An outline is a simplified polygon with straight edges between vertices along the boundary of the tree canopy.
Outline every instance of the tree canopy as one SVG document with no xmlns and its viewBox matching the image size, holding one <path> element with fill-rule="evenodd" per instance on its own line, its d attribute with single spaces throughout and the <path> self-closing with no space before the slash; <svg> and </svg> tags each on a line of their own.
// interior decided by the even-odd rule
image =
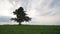
<svg viewBox="0 0 60 34">
<path fill-rule="evenodd" d="M 13 14 L 17 16 L 15 18 L 11 18 L 11 20 L 13 20 L 17 22 L 21 25 L 21 22 L 25 22 L 24 21 L 28 22 L 32 19 L 30 17 L 26 16 L 28 14 L 24 13 L 27 11 L 24 11 L 23 7 L 20 7 L 14 11 Z"/>
</svg>

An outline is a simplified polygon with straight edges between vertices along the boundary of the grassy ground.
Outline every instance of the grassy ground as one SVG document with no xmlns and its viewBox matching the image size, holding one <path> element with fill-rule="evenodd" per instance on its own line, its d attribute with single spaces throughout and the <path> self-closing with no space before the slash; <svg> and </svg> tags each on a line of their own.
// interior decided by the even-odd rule
<svg viewBox="0 0 60 34">
<path fill-rule="evenodd" d="M 46 26 L 42 25 L 44 26 L 40 25 L 0 25 L 0 34 L 60 34 L 60 26 L 50 26 L 44 25 Z"/>
</svg>

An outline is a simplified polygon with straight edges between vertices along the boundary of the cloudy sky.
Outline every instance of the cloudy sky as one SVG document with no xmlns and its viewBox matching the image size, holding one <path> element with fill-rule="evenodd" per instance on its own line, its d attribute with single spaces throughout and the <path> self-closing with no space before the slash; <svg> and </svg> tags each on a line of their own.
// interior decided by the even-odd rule
<svg viewBox="0 0 60 34">
<path fill-rule="evenodd" d="M 27 23 L 28 22 L 24 22 L 24 23 L 29 24 L 33 24 L 46 25 L 60 25 L 60 0 L 0 0 L 0 24 L 1 22 L 6 23 L 11 22 L 10 19 L 10 18 L 15 17 L 15 14 L 14 16 L 12 12 L 16 9 L 22 6 L 23 8 L 24 6 L 24 9 L 28 15 L 28 16 L 32 18 L 32 20 L 31 21 Z"/>
</svg>

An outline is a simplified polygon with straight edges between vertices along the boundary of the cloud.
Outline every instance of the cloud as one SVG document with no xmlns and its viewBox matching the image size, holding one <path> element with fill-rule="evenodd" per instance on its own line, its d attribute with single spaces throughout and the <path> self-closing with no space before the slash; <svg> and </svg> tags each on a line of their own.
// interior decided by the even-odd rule
<svg viewBox="0 0 60 34">
<path fill-rule="evenodd" d="M 33 16 L 32 17 L 36 15 L 43 16 L 59 16 L 60 14 L 60 9 L 59 11 L 60 7 L 60 0 L 25 0 L 27 1 L 23 0 L 7 0 L 14 6 L 13 9 L 17 9 L 18 7 L 23 6 L 25 10 L 26 10 L 29 15 Z M 32 14 L 33 14 L 34 15 L 32 15 Z"/>
<path fill-rule="evenodd" d="M 60 1 L 56 0 L 58 1 L 54 0 L 45 0 L 40 3 L 42 4 L 38 4 L 37 2 L 36 10 L 40 13 L 40 16 L 59 16 L 60 14 L 59 15 L 60 11 L 59 8 L 60 10 L 60 5 L 59 7 L 60 3 L 59 4 Z M 39 0 L 38 2 L 40 2 Z M 54 3 L 54 1 L 55 1 L 55 2 Z"/>
<path fill-rule="evenodd" d="M 9 13 L 13 12 L 9 9 L 12 8 L 11 2 L 10 4 L 8 1 L 9 0 L 0 0 L 0 17 L 1 15 L 4 16 L 11 16 L 11 14 Z"/>
<path fill-rule="evenodd" d="M 27 24 L 33 24 L 44 25 L 60 25 L 60 17 L 54 16 L 39 16 L 41 17 L 33 18 L 31 22 Z"/>
<path fill-rule="evenodd" d="M 27 11 L 28 17 L 29 15 L 32 19 L 31 24 L 35 24 L 33 23 L 39 24 L 60 24 L 60 0 L 7 0 L 2 3 L 4 3 L 4 2 L 9 4 L 7 4 L 7 8 L 10 4 L 12 6 L 9 8 L 8 9 L 12 12 L 16 9 L 21 6 L 24 7 L 25 11 Z M 6 10 L 6 11 L 8 10 L 4 8 L 5 10 L 3 12 Z M 10 13 L 9 15 L 11 15 Z M 1 11 L 2 11 L 2 10 L 1 9 Z M 8 11 L 8 13 L 9 13 L 9 12 Z M 7 13 L 7 15 L 8 15 L 8 14 Z M 12 14 L 12 16 L 13 16 L 13 15 Z M 58 22 L 59 23 L 57 23 L 57 22 Z M 4 4 L 3 4 L 3 5 L 4 5 Z"/>
<path fill-rule="evenodd" d="M 11 22 L 11 19 L 10 21 L 11 17 L 5 16 L 0 16 L 0 22 Z"/>
</svg>

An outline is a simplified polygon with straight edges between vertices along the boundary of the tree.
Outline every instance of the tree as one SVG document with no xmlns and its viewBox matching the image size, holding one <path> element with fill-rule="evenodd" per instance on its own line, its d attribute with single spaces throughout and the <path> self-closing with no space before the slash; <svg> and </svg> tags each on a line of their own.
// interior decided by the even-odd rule
<svg viewBox="0 0 60 34">
<path fill-rule="evenodd" d="M 20 26 L 21 24 L 21 22 L 27 21 L 28 22 L 32 19 L 27 16 L 25 15 L 27 15 L 24 10 L 23 7 L 20 7 L 14 11 L 13 14 L 16 15 L 16 18 L 11 18 L 11 20 L 13 20 L 19 23 Z"/>
</svg>

